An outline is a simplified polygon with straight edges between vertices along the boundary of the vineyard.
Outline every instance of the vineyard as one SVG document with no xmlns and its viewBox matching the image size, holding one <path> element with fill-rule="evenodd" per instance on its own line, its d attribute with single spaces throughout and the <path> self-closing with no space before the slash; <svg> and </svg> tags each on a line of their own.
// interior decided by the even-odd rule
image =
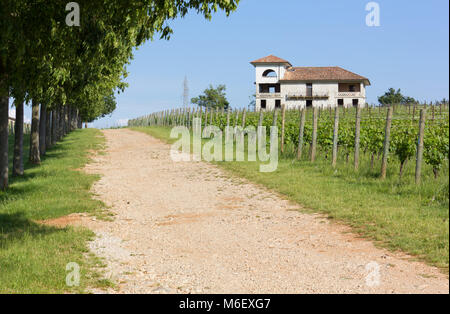
<svg viewBox="0 0 450 314">
<path fill-rule="evenodd" d="M 348 163 L 352 160 L 355 170 L 359 170 L 361 159 L 369 160 L 371 171 L 375 168 L 377 162 L 381 164 L 380 178 L 385 178 L 387 165 L 395 163 L 399 164 L 398 173 L 399 177 L 403 176 L 405 167 L 408 162 L 416 162 L 416 183 L 420 182 L 422 162 L 429 166 L 435 177 L 439 176 L 442 169 L 448 169 L 449 143 L 449 120 L 448 105 L 443 103 L 434 105 L 398 105 L 386 107 L 340 108 L 288 110 L 283 109 L 270 112 L 246 112 L 245 110 L 227 111 L 222 110 L 180 109 L 156 113 L 129 121 L 129 127 L 144 126 L 167 126 L 184 125 L 192 128 L 192 118 L 201 118 L 203 125 L 216 125 L 223 131 L 227 125 L 241 128 L 264 126 L 267 132 L 271 126 L 277 125 L 279 129 L 280 153 L 283 158 L 294 158 L 313 162 L 320 157 L 330 161 L 330 166 L 339 167 L 338 162 Z"/>
<path fill-rule="evenodd" d="M 193 119 L 202 117 L 202 126 L 213 124 L 224 130 L 227 125 L 239 132 L 243 126 L 248 127 L 261 125 L 266 127 L 267 136 L 275 120 L 278 127 L 279 153 L 278 169 L 271 173 L 260 173 L 259 162 L 215 162 L 220 167 L 232 174 L 268 188 L 314 212 L 325 213 L 328 217 L 339 220 L 353 227 L 358 233 L 394 250 L 400 250 L 419 256 L 430 263 L 448 269 L 448 243 L 449 169 L 449 121 L 448 104 L 443 104 L 355 108 L 287 110 L 281 109 L 270 112 L 235 111 L 178 109 L 160 112 L 129 121 L 129 127 L 133 130 L 145 133 L 170 143 L 178 140 L 170 137 L 172 126 L 181 125 L 191 128 Z"/>
<path fill-rule="evenodd" d="M 308 20 L 289 17 L 306 8 L 300 1 L 277 2 L 277 23 L 267 23 L 274 7 L 271 1 L 209 0 L 48 1 L 0 0 L 0 294 L 44 294 L 101 293 L 174 295 L 161 301 L 165 308 L 190 311 L 258 309 L 276 312 L 277 300 L 246 298 L 211 298 L 202 296 L 238 294 L 250 295 L 337 294 L 449 293 L 449 101 L 418 103 L 417 98 L 448 99 L 446 68 L 448 50 L 446 5 L 438 4 L 411 7 L 400 23 L 391 23 L 406 10 L 404 5 L 390 5 L 389 35 L 386 27 L 367 29 L 381 10 L 347 4 L 307 4 Z M 274 48 L 286 45 L 286 38 L 296 38 L 303 24 L 315 26 L 303 41 L 289 42 L 288 59 L 301 58 L 301 68 L 273 55 L 250 62 L 256 74 L 248 107 L 230 107 L 231 96 L 248 83 L 249 61 L 266 50 L 268 35 Z M 378 100 L 380 106 L 363 105 L 370 82 L 380 82 L 375 91 L 390 87 Z M 157 102 L 183 103 L 183 108 L 174 106 L 130 120 L 124 118 L 143 114 L 142 107 Z M 307 66 L 327 63 L 338 65 L 366 74 L 367 78 L 337 66 Z M 307 40 L 311 45 L 310 53 L 295 57 Z M 182 96 L 177 91 L 177 81 L 184 75 Z M 356 55 L 366 41 L 374 47 Z M 337 54 L 330 47 L 344 47 L 344 53 Z M 419 37 L 413 31 L 421 19 Z M 201 95 L 197 88 L 210 82 Z M 333 33 L 347 35 L 347 39 L 329 35 Z M 229 19 L 239 6 L 240 14 Z"/>
</svg>

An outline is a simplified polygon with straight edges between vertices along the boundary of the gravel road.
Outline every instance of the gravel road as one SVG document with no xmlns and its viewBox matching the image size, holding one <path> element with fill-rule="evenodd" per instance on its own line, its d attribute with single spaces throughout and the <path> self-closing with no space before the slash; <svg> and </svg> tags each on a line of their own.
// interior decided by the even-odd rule
<svg viewBox="0 0 450 314">
<path fill-rule="evenodd" d="M 85 169 L 90 173 L 99 173 L 103 177 L 93 186 L 93 192 L 108 205 L 115 216 L 111 223 L 86 217 L 82 223 L 96 232 L 98 238 L 89 245 L 92 251 L 108 263 L 105 275 L 117 284 L 115 288 L 104 291 L 93 289 L 94 293 L 350 293 L 449 293 L 449 278 L 434 268 L 412 260 L 408 256 L 377 248 L 369 241 L 356 237 L 348 227 L 330 221 L 321 215 L 302 213 L 301 206 L 285 200 L 278 195 L 261 187 L 230 175 L 213 165 L 203 162 L 174 163 L 170 158 L 168 145 L 147 135 L 126 129 L 104 131 L 107 141 L 106 155 L 97 155 Z"/>
</svg>

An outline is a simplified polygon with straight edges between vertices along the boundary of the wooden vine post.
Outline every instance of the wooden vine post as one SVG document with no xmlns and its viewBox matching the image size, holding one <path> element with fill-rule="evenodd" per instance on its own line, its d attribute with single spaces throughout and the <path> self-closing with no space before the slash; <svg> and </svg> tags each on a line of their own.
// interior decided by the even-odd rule
<svg viewBox="0 0 450 314">
<path fill-rule="evenodd" d="M 284 153 L 284 149 L 285 133 L 285 115 L 286 107 L 283 103 L 282 108 L 282 117 L 281 134 L 281 153 Z"/>
<path fill-rule="evenodd" d="M 435 117 L 435 107 L 436 106 L 432 105 L 432 123 L 434 123 Z"/>
<path fill-rule="evenodd" d="M 210 110 L 208 109 L 210 108 L 205 107 L 205 127 L 207 127 L 208 123 L 208 115 Z"/>
<path fill-rule="evenodd" d="M 246 123 L 246 110 L 244 107 L 242 115 L 242 129 L 245 129 Z"/>
<path fill-rule="evenodd" d="M 318 116 L 318 109 L 319 108 L 315 107 L 313 109 L 313 122 L 312 139 L 310 153 L 310 158 L 311 162 L 314 162 L 316 157 L 317 141 L 317 136 Z"/>
<path fill-rule="evenodd" d="M 210 125 L 213 125 L 214 111 L 215 108 L 212 107 L 211 109 L 210 120 Z"/>
<path fill-rule="evenodd" d="M 272 126 L 277 126 L 278 115 L 278 111 L 275 107 L 273 115 L 273 119 Z"/>
<path fill-rule="evenodd" d="M 334 122 L 333 141 L 332 160 L 332 164 L 333 168 L 335 168 L 337 163 L 338 144 L 338 140 L 339 120 L 339 108 L 338 105 L 335 109 Z"/>
<path fill-rule="evenodd" d="M 386 177 L 387 166 L 389 151 L 390 141 L 390 137 L 392 121 L 393 110 L 392 106 L 389 106 L 387 113 L 385 131 L 385 137 L 383 147 L 383 153 L 381 169 L 381 179 L 385 179 Z"/>
<path fill-rule="evenodd" d="M 415 178 L 415 182 L 417 185 L 420 184 L 421 178 L 421 170 L 423 157 L 424 145 L 425 122 L 426 120 L 426 112 L 423 108 L 420 112 L 419 131 L 417 146 L 416 159 Z"/>
<path fill-rule="evenodd" d="M 306 110 L 303 106 L 303 108 L 299 108 L 300 119 L 299 124 L 299 135 L 297 153 L 297 159 L 300 160 L 302 156 L 302 152 L 304 143 L 304 130 L 306 115 Z"/>
<path fill-rule="evenodd" d="M 354 167 L 357 172 L 359 168 L 360 143 L 360 130 L 361 114 L 361 110 L 360 105 L 356 107 L 355 127 L 355 133 L 354 162 Z"/>
<path fill-rule="evenodd" d="M 263 123 L 264 115 L 262 108 L 260 108 L 259 112 L 260 112 L 258 124 L 258 127 L 261 127 Z"/>
</svg>

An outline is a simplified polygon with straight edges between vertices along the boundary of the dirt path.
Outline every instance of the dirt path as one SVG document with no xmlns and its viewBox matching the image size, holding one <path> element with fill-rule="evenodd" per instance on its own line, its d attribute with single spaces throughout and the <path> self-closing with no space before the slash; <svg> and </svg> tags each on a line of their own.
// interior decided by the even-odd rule
<svg viewBox="0 0 450 314">
<path fill-rule="evenodd" d="M 107 292 L 132 293 L 449 293 L 449 279 L 437 270 L 422 263 L 409 261 L 407 257 L 375 248 L 371 242 L 357 238 L 348 233 L 349 229 L 330 222 L 322 216 L 307 214 L 296 211 L 299 207 L 262 188 L 229 176 L 215 166 L 203 162 L 173 163 L 170 158 L 168 145 L 146 135 L 124 129 L 104 131 L 107 141 L 107 154 L 97 156 L 95 162 L 87 166 L 87 171 L 102 174 L 102 179 L 92 188 L 98 197 L 107 203 L 116 216 L 112 222 L 90 220 L 83 222 L 98 234 L 98 238 L 91 243 L 91 250 L 108 261 L 107 273 L 117 284 L 117 288 Z M 379 265 L 379 285 L 368 286 L 377 282 L 376 270 Z"/>
</svg>

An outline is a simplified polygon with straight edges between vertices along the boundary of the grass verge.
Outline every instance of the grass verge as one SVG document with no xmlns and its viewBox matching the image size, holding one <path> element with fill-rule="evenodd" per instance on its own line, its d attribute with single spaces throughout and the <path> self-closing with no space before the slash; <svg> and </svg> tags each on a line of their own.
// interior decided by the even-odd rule
<svg viewBox="0 0 450 314">
<path fill-rule="evenodd" d="M 35 222 L 44 219 L 57 218 L 68 214 L 86 212 L 94 213 L 101 210 L 103 204 L 99 201 L 93 200 L 89 191 L 91 186 L 99 177 L 76 170 L 83 167 L 89 161 L 89 152 L 100 150 L 105 142 L 99 130 L 92 129 L 74 131 L 48 151 L 40 166 L 25 165 L 25 176 L 18 178 L 11 178 L 10 187 L 6 192 L 0 192 L 0 293 L 45 293 L 84 292 L 87 286 L 96 285 L 99 276 L 93 270 L 93 266 L 102 266 L 101 261 L 88 254 L 87 241 L 93 237 L 93 233 L 87 229 L 67 227 L 61 228 L 46 226 Z M 66 283 L 66 264 L 74 262 L 80 266 L 80 286 L 68 287 Z M 29 139 L 26 135 L 24 142 L 24 155 L 27 156 Z M 12 153 L 13 139 L 10 137 L 10 157 Z"/>
<path fill-rule="evenodd" d="M 311 210 L 327 214 L 331 218 L 336 219 L 349 225 L 359 234 L 372 240 L 379 246 L 385 247 L 394 251 L 401 250 L 442 269 L 448 273 L 449 261 L 449 210 L 448 195 L 449 183 L 447 166 L 438 180 L 434 179 L 430 169 L 424 169 L 425 176 L 420 187 L 415 186 L 412 172 L 414 167 L 412 161 L 401 181 L 396 174 L 398 165 L 393 161 L 389 167 L 388 180 L 382 181 L 377 176 L 378 164 L 372 171 L 368 158 L 362 160 L 359 173 L 355 173 L 351 163 L 340 160 L 337 170 L 333 170 L 328 159 L 320 158 L 314 163 L 305 160 L 299 161 L 286 157 L 281 157 L 276 172 L 268 173 L 259 173 L 259 163 L 251 162 L 217 162 L 218 165 L 232 173 L 269 188 L 277 192 Z M 131 128 L 146 133 L 169 143 L 173 143 L 177 139 L 170 139 L 170 129 L 159 127 Z"/>
</svg>

